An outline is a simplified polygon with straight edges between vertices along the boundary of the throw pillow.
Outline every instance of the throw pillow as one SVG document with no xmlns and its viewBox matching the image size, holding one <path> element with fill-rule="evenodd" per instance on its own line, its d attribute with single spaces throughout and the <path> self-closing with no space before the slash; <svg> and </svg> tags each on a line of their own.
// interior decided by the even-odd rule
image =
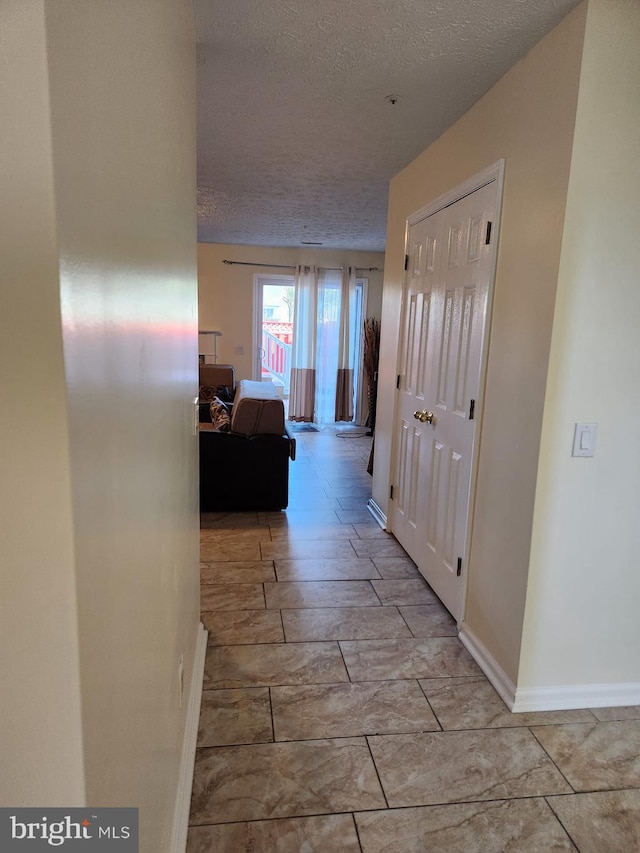
<svg viewBox="0 0 640 853">
<path fill-rule="evenodd" d="M 221 386 L 201 385 L 199 389 L 199 396 L 200 402 L 210 402 L 217 398 L 218 399 L 224 402 L 233 403 L 234 392 L 225 386 Z"/>
<path fill-rule="evenodd" d="M 216 398 L 216 394 L 217 390 L 216 386 L 201 385 L 199 389 L 199 398 L 200 402 L 211 402 Z"/>
<path fill-rule="evenodd" d="M 215 398 L 210 404 L 211 423 L 214 431 L 229 432 L 231 422 L 229 413 L 223 402 Z"/>
</svg>

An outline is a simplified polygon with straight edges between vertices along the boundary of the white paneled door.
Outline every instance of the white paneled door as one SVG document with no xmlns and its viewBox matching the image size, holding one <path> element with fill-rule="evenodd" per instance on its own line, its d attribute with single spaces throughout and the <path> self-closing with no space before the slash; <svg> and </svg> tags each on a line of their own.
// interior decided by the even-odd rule
<svg viewBox="0 0 640 853">
<path fill-rule="evenodd" d="M 390 509 L 394 533 L 455 619 L 461 618 L 471 479 L 482 351 L 494 240 L 491 234 L 496 198 L 495 181 L 409 227 L 408 254 L 396 438 L 396 473 Z"/>
</svg>

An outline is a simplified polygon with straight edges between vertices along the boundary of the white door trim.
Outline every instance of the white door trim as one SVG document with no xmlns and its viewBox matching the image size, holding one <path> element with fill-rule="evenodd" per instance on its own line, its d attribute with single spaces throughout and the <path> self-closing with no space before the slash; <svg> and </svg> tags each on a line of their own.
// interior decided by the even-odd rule
<svg viewBox="0 0 640 853">
<path fill-rule="evenodd" d="M 172 833 L 170 848 L 171 853 L 185 853 L 187 842 L 190 808 L 201 704 L 208 633 L 201 622 L 198 629 L 192 665 L 192 672 L 185 718 L 185 724 L 180 762 L 178 784 L 174 809 Z"/>
<path fill-rule="evenodd" d="M 480 361 L 479 396 L 475 409 L 476 433 L 472 457 L 467 532 L 463 560 L 462 583 L 462 600 L 459 626 L 464 619 L 466 607 L 470 545 L 473 533 L 478 460 L 481 443 L 483 415 L 494 287 L 495 283 L 505 170 L 506 161 L 501 159 L 435 199 L 408 217 L 406 221 L 404 253 L 408 254 L 408 243 L 411 227 L 491 183 L 496 182 L 495 211 L 491 237 L 494 250 L 492 254 L 486 309 L 485 331 L 483 337 Z M 399 402 L 398 393 L 394 393 L 393 403 L 393 429 L 389 486 L 391 486 L 398 464 L 399 438 L 396 428 Z M 400 328 L 404 328 L 407 288 L 410 275 L 407 271 L 404 276 Z M 401 372 L 402 347 L 398 346 L 396 373 Z M 387 514 L 388 528 L 393 533 L 393 512 Z"/>
<path fill-rule="evenodd" d="M 485 169 L 435 199 L 408 217 L 405 240 L 405 251 L 409 228 L 424 219 L 453 204 L 490 183 L 496 180 L 498 192 L 497 197 L 496 218 L 499 219 L 501 208 L 505 166 L 506 161 L 501 159 Z"/>
</svg>

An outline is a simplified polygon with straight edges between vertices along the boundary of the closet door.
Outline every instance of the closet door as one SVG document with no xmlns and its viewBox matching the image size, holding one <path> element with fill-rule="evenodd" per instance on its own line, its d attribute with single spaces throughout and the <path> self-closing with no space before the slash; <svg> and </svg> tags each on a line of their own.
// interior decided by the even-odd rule
<svg viewBox="0 0 640 853">
<path fill-rule="evenodd" d="M 455 618 L 461 618 L 473 455 L 476 432 L 475 406 L 478 399 L 481 361 L 493 248 L 487 224 L 493 220 L 496 190 L 495 181 L 410 227 L 408 273 L 406 284 L 399 414 L 397 425 L 397 468 L 392 506 L 393 532 L 417 564 L 422 574 Z"/>
</svg>

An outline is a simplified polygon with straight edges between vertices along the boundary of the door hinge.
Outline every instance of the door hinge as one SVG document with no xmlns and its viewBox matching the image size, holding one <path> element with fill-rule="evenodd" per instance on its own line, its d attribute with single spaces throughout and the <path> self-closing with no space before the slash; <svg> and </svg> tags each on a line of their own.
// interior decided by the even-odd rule
<svg viewBox="0 0 640 853">
<path fill-rule="evenodd" d="M 456 573 L 459 578 L 461 576 L 462 566 L 462 559 L 460 556 L 457 560 L 457 571 Z"/>
<path fill-rule="evenodd" d="M 469 412 L 469 420 L 473 420 L 475 415 L 475 399 L 471 399 L 470 401 Z"/>
<path fill-rule="evenodd" d="M 400 389 L 401 385 L 401 375 L 397 375 L 396 388 L 396 389 Z"/>
<path fill-rule="evenodd" d="M 485 245 L 489 245 L 491 241 L 492 226 L 492 222 L 491 221 L 487 221 L 486 230 L 485 241 Z"/>
<path fill-rule="evenodd" d="M 408 270 L 409 260 L 409 255 L 407 254 L 405 254 L 404 267 L 404 271 Z"/>
<path fill-rule="evenodd" d="M 393 499 L 394 491 L 394 487 L 392 484 L 390 487 L 389 498 L 392 499 Z"/>
</svg>

